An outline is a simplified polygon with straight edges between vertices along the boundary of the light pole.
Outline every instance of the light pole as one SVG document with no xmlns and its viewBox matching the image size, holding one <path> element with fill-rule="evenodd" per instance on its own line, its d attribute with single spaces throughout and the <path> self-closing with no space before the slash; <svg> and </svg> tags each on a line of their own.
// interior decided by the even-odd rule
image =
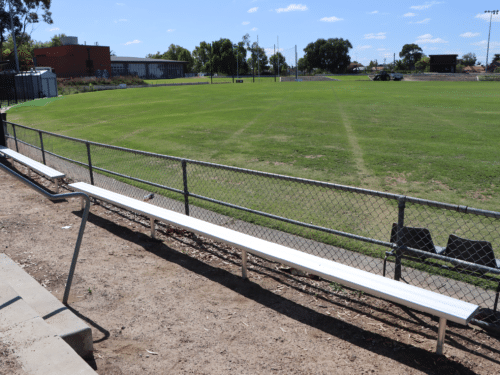
<svg viewBox="0 0 500 375">
<path fill-rule="evenodd" d="M 486 62 L 485 73 L 489 72 L 488 71 L 488 67 L 489 49 L 490 40 L 491 30 L 492 16 L 494 15 L 498 15 L 499 11 L 497 10 L 492 11 L 486 10 L 485 13 L 490 13 L 490 22 L 489 31 L 488 42 L 487 51 Z"/>
</svg>

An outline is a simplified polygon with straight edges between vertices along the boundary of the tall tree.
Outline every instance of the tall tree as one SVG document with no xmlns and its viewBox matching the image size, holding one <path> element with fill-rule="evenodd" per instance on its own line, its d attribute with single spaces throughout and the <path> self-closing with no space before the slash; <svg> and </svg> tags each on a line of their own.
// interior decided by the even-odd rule
<svg viewBox="0 0 500 375">
<path fill-rule="evenodd" d="M 20 45 L 25 44 L 25 37 L 30 36 L 34 28 L 34 25 L 42 21 L 52 25 L 53 22 L 52 17 L 52 13 L 50 12 L 51 0 L 0 0 L 0 50 L 3 50 L 3 43 L 7 40 L 9 32 L 11 34 L 10 11 L 10 6 L 12 6 L 14 29 L 16 36 L 16 44 L 19 43 Z M 7 6 L 9 2 L 9 8 Z M 18 41 L 18 36 L 20 40 Z"/>
<path fill-rule="evenodd" d="M 211 44 L 203 41 L 193 50 L 192 55 L 194 59 L 194 66 L 193 68 L 195 72 L 201 72 L 210 73 L 210 62 L 211 48 Z"/>
<path fill-rule="evenodd" d="M 279 70 L 280 74 L 283 74 L 287 72 L 288 66 L 285 58 L 279 51 L 271 56 L 269 60 L 274 74 L 277 74 L 278 70 L 278 64 L 279 66 Z"/>
<path fill-rule="evenodd" d="M 234 52 L 236 60 L 237 60 L 236 67 L 238 70 L 238 74 L 247 74 L 249 69 L 248 63 L 246 58 L 247 52 L 244 41 L 241 41 L 236 44 L 233 47 Z"/>
<path fill-rule="evenodd" d="M 221 38 L 221 39 L 212 43 L 212 52 L 211 56 L 212 70 L 213 73 L 219 73 L 224 74 L 231 75 L 236 73 L 236 59 L 232 42 L 226 38 Z"/>
<path fill-rule="evenodd" d="M 260 71 L 261 74 L 269 69 L 268 60 L 267 56 L 264 49 L 257 44 L 257 42 L 253 42 L 247 49 L 250 53 L 250 58 L 248 59 L 249 67 L 257 73 Z"/>
<path fill-rule="evenodd" d="M 178 61 L 187 61 L 185 69 L 185 73 L 191 73 L 193 69 L 194 59 L 190 51 L 178 45 L 171 44 L 166 52 L 162 53 L 158 52 L 154 54 L 150 54 L 146 55 L 146 58 L 160 59 Z"/>
<path fill-rule="evenodd" d="M 349 65 L 350 63 L 350 56 L 348 55 L 349 49 L 353 48 L 349 40 L 341 38 L 331 38 L 327 40 L 323 39 L 319 39 L 315 42 L 309 43 L 304 50 L 305 54 L 306 65 L 309 71 L 315 68 L 322 69 L 334 73 L 344 73 Z"/>
<path fill-rule="evenodd" d="M 405 44 L 402 49 L 402 50 L 399 54 L 400 57 L 403 58 L 404 62 L 410 69 L 411 70 L 415 68 L 415 66 L 416 62 L 420 60 L 422 58 L 423 54 L 423 50 L 416 44 Z"/>
<path fill-rule="evenodd" d="M 471 53 L 464 54 L 462 57 L 462 64 L 466 66 L 473 66 L 476 64 L 477 58 L 475 54 L 476 53 L 469 52 Z"/>
</svg>

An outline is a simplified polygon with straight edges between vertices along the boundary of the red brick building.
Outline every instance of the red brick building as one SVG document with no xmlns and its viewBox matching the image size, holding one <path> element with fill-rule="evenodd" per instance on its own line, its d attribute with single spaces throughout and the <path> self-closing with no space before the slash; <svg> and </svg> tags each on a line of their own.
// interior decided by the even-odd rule
<svg viewBox="0 0 500 375">
<path fill-rule="evenodd" d="M 106 46 L 80 45 L 65 45 L 57 47 L 41 48 L 34 50 L 35 62 L 36 66 L 52 67 L 54 72 L 59 77 L 105 76 L 109 77 L 111 73 L 111 69 L 110 48 Z"/>
</svg>

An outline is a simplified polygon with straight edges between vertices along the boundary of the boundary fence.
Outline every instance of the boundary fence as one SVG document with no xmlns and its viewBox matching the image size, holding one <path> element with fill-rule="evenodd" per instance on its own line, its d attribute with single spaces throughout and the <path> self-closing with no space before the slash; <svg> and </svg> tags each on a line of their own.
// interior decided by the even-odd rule
<svg viewBox="0 0 500 375">
<path fill-rule="evenodd" d="M 261 238 L 374 273 L 393 275 L 395 279 L 480 305 L 482 309 L 475 320 L 477 324 L 500 331 L 500 315 L 497 311 L 500 288 L 500 260 L 494 258 L 500 250 L 500 212 L 490 211 L 348 186 L 245 169 L 113 146 L 65 136 L 5 121 L 3 125 L 8 146 L 63 172 L 71 179 L 85 182 L 138 199 L 150 192 L 154 193 L 153 204 L 221 225 Z"/>
</svg>

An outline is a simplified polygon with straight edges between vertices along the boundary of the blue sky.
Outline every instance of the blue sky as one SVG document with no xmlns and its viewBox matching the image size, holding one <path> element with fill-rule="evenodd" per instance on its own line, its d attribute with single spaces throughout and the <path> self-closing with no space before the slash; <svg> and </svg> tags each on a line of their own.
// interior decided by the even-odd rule
<svg viewBox="0 0 500 375">
<path fill-rule="evenodd" d="M 294 58 L 293 48 L 297 45 L 299 57 L 303 56 L 303 48 L 309 43 L 321 38 L 337 37 L 347 39 L 352 43 L 351 58 L 365 64 L 374 59 L 392 61 L 394 52 L 397 56 L 405 43 L 417 43 L 428 54 L 452 53 L 461 55 L 473 51 L 484 65 L 486 58 L 486 43 L 488 38 L 489 16 L 484 14 L 484 10 L 495 10 L 500 8 L 500 1 L 483 0 L 479 3 L 462 0 L 447 1 L 395 0 L 380 2 L 359 0 L 354 2 L 343 1 L 277 0 L 228 0 L 214 2 L 194 0 L 188 2 L 149 0 L 138 1 L 120 0 L 116 1 L 102 0 L 70 1 L 52 0 L 53 25 L 39 24 L 31 35 L 35 40 L 46 41 L 56 33 L 64 33 L 69 36 L 77 36 L 80 43 L 107 45 L 119 56 L 145 57 L 147 53 L 164 52 L 172 42 L 192 51 L 202 40 L 208 42 L 225 37 L 237 42 L 248 32 L 253 42 L 259 38 L 259 45 L 271 50 L 279 38 L 279 45 L 288 60 Z M 500 52 L 500 15 L 493 17 L 490 47 L 490 56 Z"/>
</svg>

